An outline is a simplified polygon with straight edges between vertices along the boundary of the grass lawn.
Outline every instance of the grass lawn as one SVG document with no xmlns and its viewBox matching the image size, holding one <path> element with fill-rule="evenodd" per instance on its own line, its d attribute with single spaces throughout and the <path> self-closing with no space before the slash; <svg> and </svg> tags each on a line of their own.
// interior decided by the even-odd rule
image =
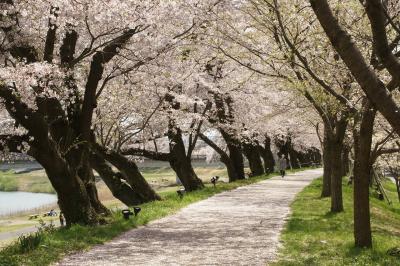
<svg viewBox="0 0 400 266">
<path fill-rule="evenodd" d="M 215 188 L 208 184 L 204 190 L 188 193 L 181 199 L 177 196 L 176 189 L 167 191 L 159 192 L 163 199 L 162 201 L 153 202 L 141 205 L 142 211 L 137 217 L 127 221 L 122 218 L 117 209 L 110 219 L 108 224 L 95 227 L 73 226 L 69 229 L 57 229 L 52 232 L 46 232 L 41 235 L 40 240 L 31 251 L 22 251 L 21 247 L 22 245 L 17 242 L 0 251 L 0 265 L 5 265 L 9 266 L 16 265 L 47 265 L 60 259 L 67 254 L 75 251 L 84 250 L 94 245 L 103 243 L 117 236 L 123 232 L 141 225 L 144 225 L 153 220 L 158 219 L 176 212 L 180 209 L 190 204 L 207 198 L 218 193 L 254 183 L 270 178 L 272 175 L 256 177 L 231 183 L 221 182 Z"/>
<path fill-rule="evenodd" d="M 16 174 L 12 171 L 2 172 L 0 170 L 0 191 L 19 191 L 39 193 L 39 192 L 44 193 L 55 193 L 55 192 L 50 183 L 43 169 L 38 171 L 34 171 L 29 173 Z"/>
<path fill-rule="evenodd" d="M 283 245 L 278 260 L 274 265 L 373 265 L 400 265 L 400 257 L 391 256 L 387 255 L 388 250 L 396 247 L 400 248 L 400 205 L 397 197 L 395 185 L 389 181 L 384 184 L 393 203 L 390 207 L 386 202 L 377 200 L 371 192 L 371 203 L 373 238 L 373 249 L 360 249 L 354 247 L 353 228 L 352 187 L 344 184 L 343 190 L 345 213 L 333 214 L 328 212 L 330 208 L 330 200 L 319 198 L 323 180 L 317 179 L 300 193 L 292 205 L 292 214 L 289 220 L 281 238 Z"/>
<path fill-rule="evenodd" d="M 12 171 L 2 172 L 0 170 L 0 191 L 19 191 L 39 193 L 55 193 L 55 192 L 48 179 L 44 170 L 37 170 L 28 173 L 16 174 Z M 168 187 L 176 185 L 176 176 L 174 171 L 168 167 L 147 167 L 140 170 L 143 175 L 149 183 L 151 185 L 157 190 L 164 189 Z M 225 167 L 212 167 L 204 166 L 202 167 L 195 167 L 195 170 L 198 176 L 204 181 L 208 183 L 211 177 L 217 175 L 222 177 L 222 180 L 227 180 L 227 175 Z M 106 186 L 102 181 L 98 181 L 98 186 L 100 196 L 102 199 L 102 188 Z M 105 193 L 104 200 L 108 200 L 112 198 L 111 193 Z"/>
</svg>

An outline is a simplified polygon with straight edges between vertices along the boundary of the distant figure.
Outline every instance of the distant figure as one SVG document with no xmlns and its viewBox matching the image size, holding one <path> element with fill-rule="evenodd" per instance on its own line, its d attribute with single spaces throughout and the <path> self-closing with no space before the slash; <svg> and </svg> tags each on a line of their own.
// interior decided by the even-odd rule
<svg viewBox="0 0 400 266">
<path fill-rule="evenodd" d="M 61 227 L 63 227 L 65 223 L 65 219 L 63 214 L 64 213 L 60 212 L 59 217 Z"/>
<path fill-rule="evenodd" d="M 285 172 L 287 167 L 287 163 L 285 158 L 283 155 L 279 157 L 278 164 L 281 176 L 282 176 L 282 178 L 284 177 L 286 173 Z"/>
<path fill-rule="evenodd" d="M 212 183 L 215 188 L 216 186 L 216 184 L 219 179 L 219 176 L 213 176 L 211 179 L 211 183 Z"/>
</svg>

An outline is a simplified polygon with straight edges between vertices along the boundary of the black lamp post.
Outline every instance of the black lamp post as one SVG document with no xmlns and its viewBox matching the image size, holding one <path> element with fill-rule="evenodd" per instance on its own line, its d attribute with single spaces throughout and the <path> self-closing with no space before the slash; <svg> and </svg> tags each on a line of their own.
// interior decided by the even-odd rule
<svg viewBox="0 0 400 266">
<path fill-rule="evenodd" d="M 134 215 L 137 216 L 141 210 L 141 208 L 139 207 L 133 207 L 133 212 L 129 209 L 125 209 L 121 211 L 123 216 L 125 220 L 129 220 L 130 216 Z"/>
<path fill-rule="evenodd" d="M 183 189 L 179 189 L 177 192 L 178 196 L 182 199 L 185 193 L 186 193 L 185 189 L 181 188 Z"/>
<path fill-rule="evenodd" d="M 133 210 L 134 208 L 134 213 L 136 217 L 141 210 L 141 208 L 139 207 L 134 207 Z"/>
<path fill-rule="evenodd" d="M 123 216 L 125 220 L 129 220 L 130 216 L 134 214 L 133 212 L 132 214 L 132 211 L 128 209 L 125 209 L 121 211 Z"/>
</svg>

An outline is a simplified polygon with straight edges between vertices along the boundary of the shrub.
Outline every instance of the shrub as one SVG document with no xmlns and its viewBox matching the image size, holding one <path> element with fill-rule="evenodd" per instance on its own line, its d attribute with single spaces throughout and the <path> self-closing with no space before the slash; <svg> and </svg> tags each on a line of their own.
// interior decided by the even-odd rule
<svg viewBox="0 0 400 266">
<path fill-rule="evenodd" d="M 22 235 L 18 238 L 17 243 L 19 250 L 20 253 L 26 253 L 33 250 L 37 248 L 42 241 L 44 237 L 42 232 L 38 231 L 38 232 L 27 235 Z"/>
</svg>

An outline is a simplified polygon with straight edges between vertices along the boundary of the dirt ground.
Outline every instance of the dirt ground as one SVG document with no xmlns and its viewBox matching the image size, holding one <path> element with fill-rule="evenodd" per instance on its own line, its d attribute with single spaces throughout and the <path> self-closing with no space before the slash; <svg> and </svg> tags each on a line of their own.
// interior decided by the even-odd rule
<svg viewBox="0 0 400 266">
<path fill-rule="evenodd" d="M 277 177 L 255 184 L 219 194 L 208 199 L 191 205 L 183 209 L 178 213 L 153 222 L 145 226 L 130 231 L 103 245 L 96 246 L 89 251 L 72 255 L 61 261 L 58 265 L 180 265 L 265 265 L 274 259 L 279 245 L 279 236 L 290 210 L 289 206 L 295 196 L 299 192 L 314 179 L 322 175 L 322 169 L 316 169 L 293 174 L 283 178 Z"/>
</svg>

